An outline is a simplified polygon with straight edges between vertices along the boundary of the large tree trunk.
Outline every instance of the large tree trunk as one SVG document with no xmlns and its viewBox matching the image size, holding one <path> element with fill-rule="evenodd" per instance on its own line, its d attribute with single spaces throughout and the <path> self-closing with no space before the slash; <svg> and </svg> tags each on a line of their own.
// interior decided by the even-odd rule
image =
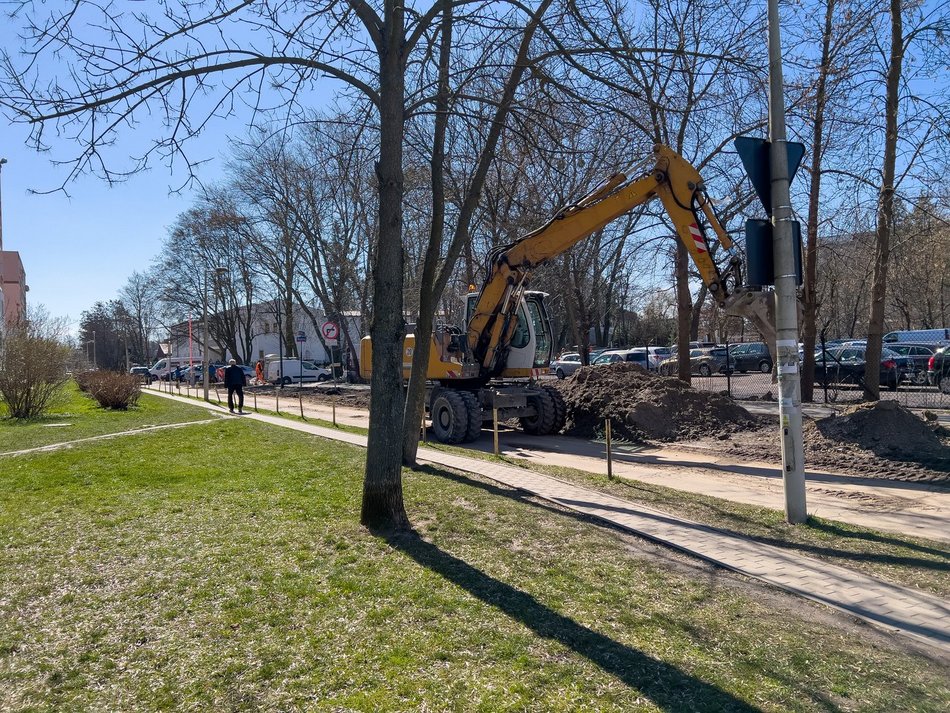
<svg viewBox="0 0 950 713">
<path fill-rule="evenodd" d="M 692 302 L 689 288 L 688 277 L 689 256 L 686 248 L 682 241 L 677 240 L 675 258 L 675 276 L 677 300 L 677 339 L 678 361 L 678 378 L 687 383 L 691 383 L 691 370 L 689 354 L 689 342 L 692 311 Z"/>
<path fill-rule="evenodd" d="M 522 34 L 519 50 L 498 102 L 485 143 L 479 155 L 477 167 L 464 197 L 451 243 L 438 270 L 434 263 L 431 274 L 427 269 L 430 256 L 435 264 L 441 249 L 441 230 L 430 233 L 430 243 L 423 275 L 434 274 L 435 278 L 427 282 L 425 276 L 420 286 L 420 319 L 417 323 L 417 344 L 424 348 L 414 350 L 408 396 L 404 412 L 403 460 L 409 463 L 415 462 L 420 432 L 419 428 L 424 410 L 425 381 L 428 368 L 430 335 L 434 310 L 466 244 L 470 238 L 470 226 L 490 167 L 494 159 L 496 147 L 519 85 L 527 67 L 532 39 L 541 19 L 553 0 L 543 0 L 533 13 Z M 443 32 L 448 33 L 451 28 L 450 2 L 446 2 L 443 18 Z M 443 33 L 442 61 L 448 62 L 451 36 Z M 434 251 L 431 242 L 437 237 L 439 242 Z M 422 333 L 424 323 L 428 330 Z"/>
<path fill-rule="evenodd" d="M 386 0 L 380 57 L 380 152 L 376 170 L 379 187 L 379 228 L 373 271 L 373 316 L 370 329 L 373 344 L 370 419 L 361 516 L 362 525 L 375 529 L 408 529 L 409 523 L 404 506 L 401 480 L 402 458 L 402 418 L 404 402 L 402 371 L 403 313 L 403 282 L 402 207 L 404 180 L 402 164 L 405 92 L 402 53 L 404 38 L 404 6 L 395 0 Z"/>
<path fill-rule="evenodd" d="M 867 335 L 865 383 L 865 395 L 868 400 L 877 400 L 879 396 L 879 378 L 882 344 L 888 261 L 890 252 L 890 241 L 893 230 L 894 185 L 898 132 L 899 93 L 903 54 L 902 0 L 890 0 L 891 30 L 890 54 L 886 82 L 885 115 L 885 139 L 882 181 L 878 202 L 873 274 Z"/>
<path fill-rule="evenodd" d="M 812 168 L 810 177 L 809 204 L 806 233 L 805 271 L 803 297 L 803 349 L 804 355 L 801 379 L 802 402 L 813 402 L 815 375 L 815 350 L 817 331 L 817 275 L 819 203 L 823 152 L 824 128 L 828 74 L 830 70 L 830 54 L 832 23 L 836 0 L 827 0 L 822 40 L 822 53 L 815 99 L 815 111 L 812 140 Z"/>
<path fill-rule="evenodd" d="M 425 400 L 430 344 L 435 309 L 440 295 L 434 290 L 438 265 L 444 239 L 445 199 L 444 171 L 445 141 L 449 108 L 449 64 L 451 57 L 452 31 L 451 0 L 441 0 L 439 79 L 431 163 L 432 213 L 430 223 L 430 233 L 423 266 L 419 296 L 419 312 L 415 329 L 415 345 L 403 419 L 403 462 L 409 465 L 415 464 L 421 427 L 425 409 Z"/>
</svg>

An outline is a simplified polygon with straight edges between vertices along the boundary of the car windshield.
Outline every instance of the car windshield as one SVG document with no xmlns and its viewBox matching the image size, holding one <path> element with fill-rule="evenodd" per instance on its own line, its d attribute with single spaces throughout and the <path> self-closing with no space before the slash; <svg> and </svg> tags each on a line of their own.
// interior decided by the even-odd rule
<svg viewBox="0 0 950 713">
<path fill-rule="evenodd" d="M 320 368 L 312 362 L 310 361 L 303 361 L 301 362 L 304 368 L 310 370 L 317 370 Z"/>
</svg>

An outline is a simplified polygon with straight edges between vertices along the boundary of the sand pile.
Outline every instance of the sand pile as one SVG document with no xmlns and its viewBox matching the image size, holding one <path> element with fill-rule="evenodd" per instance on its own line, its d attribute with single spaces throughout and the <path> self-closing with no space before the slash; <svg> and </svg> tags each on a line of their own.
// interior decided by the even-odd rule
<svg viewBox="0 0 950 713">
<path fill-rule="evenodd" d="M 937 462 L 950 458 L 950 449 L 943 445 L 933 429 L 921 419 L 895 401 L 884 400 L 871 403 L 856 405 L 845 410 L 839 415 L 817 421 L 817 428 L 827 440 L 852 443 L 883 457 L 911 459 L 921 462 Z"/>
<path fill-rule="evenodd" d="M 714 393 L 696 390 L 676 378 L 655 375 L 632 363 L 619 363 L 608 366 L 581 367 L 572 377 L 558 384 L 567 404 L 566 434 L 589 438 L 602 433 L 605 419 L 610 417 L 613 436 L 635 440 L 648 439 L 666 441 L 704 437 L 732 432 L 749 427 L 755 421 L 750 413 L 728 398 Z"/>
</svg>

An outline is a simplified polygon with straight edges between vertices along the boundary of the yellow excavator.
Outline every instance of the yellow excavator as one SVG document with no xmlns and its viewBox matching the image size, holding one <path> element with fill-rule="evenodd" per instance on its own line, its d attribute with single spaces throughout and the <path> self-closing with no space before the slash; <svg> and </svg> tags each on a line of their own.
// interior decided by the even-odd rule
<svg viewBox="0 0 950 713">
<path fill-rule="evenodd" d="M 773 294 L 742 286 L 739 255 L 716 215 L 697 169 L 668 147 L 656 145 L 649 170 L 632 177 L 616 173 L 584 197 L 560 210 L 545 224 L 511 244 L 495 249 L 489 256 L 488 275 L 479 293 L 468 294 L 466 328 L 438 324 L 431 337 L 428 373 L 427 407 L 436 439 L 450 444 L 474 440 L 496 408 L 500 419 L 518 418 L 525 432 L 540 435 L 558 433 L 565 424 L 566 408 L 558 390 L 537 380 L 550 364 L 553 341 L 550 322 L 544 305 L 545 293 L 526 289 L 533 270 L 635 208 L 658 197 L 715 301 L 728 313 L 750 319 L 770 345 L 774 343 Z M 361 377 L 368 379 L 371 374 L 371 340 L 365 336 L 361 341 Z M 405 339 L 403 354 L 404 378 L 408 379 L 416 337 L 410 333 Z M 727 269 L 722 273 L 711 256 L 715 240 L 728 257 Z"/>
</svg>

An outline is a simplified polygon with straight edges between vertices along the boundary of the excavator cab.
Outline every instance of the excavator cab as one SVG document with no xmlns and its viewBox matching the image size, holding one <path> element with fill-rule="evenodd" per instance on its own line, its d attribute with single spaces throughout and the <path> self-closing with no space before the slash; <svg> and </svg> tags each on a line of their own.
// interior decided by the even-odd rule
<svg viewBox="0 0 950 713">
<path fill-rule="evenodd" d="M 520 305 L 516 312 L 517 322 L 507 347 L 505 367 L 499 375 L 504 378 L 535 378 L 540 375 L 539 370 L 546 370 L 552 358 L 553 342 L 553 331 L 545 303 L 548 294 L 540 291 L 525 291 Z M 467 295 L 466 323 L 470 323 L 479 295 L 478 293 L 471 293 Z"/>
</svg>

